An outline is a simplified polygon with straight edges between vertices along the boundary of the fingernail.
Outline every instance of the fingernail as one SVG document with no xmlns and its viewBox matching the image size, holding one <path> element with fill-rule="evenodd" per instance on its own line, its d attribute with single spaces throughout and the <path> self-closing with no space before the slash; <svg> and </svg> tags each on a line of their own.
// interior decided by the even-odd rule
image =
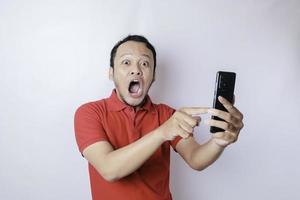
<svg viewBox="0 0 300 200">
<path fill-rule="evenodd" d="M 210 109 L 209 108 L 208 113 L 212 113 L 210 114 L 214 113 L 214 110 Z"/>
<path fill-rule="evenodd" d="M 201 117 L 199 116 L 193 115 L 192 117 L 197 120 L 201 119 Z"/>
</svg>

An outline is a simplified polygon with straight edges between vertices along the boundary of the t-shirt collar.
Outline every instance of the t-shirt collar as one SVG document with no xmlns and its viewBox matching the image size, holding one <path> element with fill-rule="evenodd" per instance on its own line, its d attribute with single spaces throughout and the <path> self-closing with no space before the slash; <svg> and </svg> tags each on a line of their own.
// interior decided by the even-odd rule
<svg viewBox="0 0 300 200">
<path fill-rule="evenodd" d="M 128 108 L 132 106 L 128 105 L 120 100 L 117 95 L 116 89 L 113 89 L 111 95 L 108 99 L 108 109 L 111 111 L 120 111 L 128 107 Z M 150 95 L 147 95 L 145 101 L 145 102 L 141 108 L 141 110 L 154 111 L 154 106 L 153 108 L 152 102 L 149 96 Z"/>
</svg>

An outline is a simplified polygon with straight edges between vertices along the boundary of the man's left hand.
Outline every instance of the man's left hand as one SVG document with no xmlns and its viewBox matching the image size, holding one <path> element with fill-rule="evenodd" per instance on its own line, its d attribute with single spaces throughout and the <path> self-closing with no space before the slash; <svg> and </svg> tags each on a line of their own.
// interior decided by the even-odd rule
<svg viewBox="0 0 300 200">
<path fill-rule="evenodd" d="M 213 134 L 212 139 L 216 144 L 222 147 L 225 147 L 232 143 L 236 142 L 238 138 L 240 132 L 244 125 L 243 122 L 243 114 L 227 100 L 219 95 L 218 99 L 223 105 L 227 110 L 228 112 L 216 109 L 209 109 L 208 112 L 209 113 L 222 119 L 226 121 L 223 121 L 211 119 L 206 121 L 208 125 L 224 129 L 226 131 L 222 132 L 218 132 Z"/>
</svg>

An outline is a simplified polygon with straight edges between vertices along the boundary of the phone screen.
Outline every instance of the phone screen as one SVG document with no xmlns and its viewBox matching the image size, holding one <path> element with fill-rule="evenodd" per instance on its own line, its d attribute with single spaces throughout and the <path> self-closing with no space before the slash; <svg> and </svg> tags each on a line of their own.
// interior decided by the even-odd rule
<svg viewBox="0 0 300 200">
<path fill-rule="evenodd" d="M 217 71 L 216 79 L 214 95 L 213 108 L 225 111 L 227 112 L 226 108 L 219 102 L 218 97 L 219 96 L 221 96 L 228 100 L 229 102 L 233 103 L 234 89 L 235 85 L 236 73 L 232 72 L 219 71 L 218 73 Z M 212 133 L 220 132 L 223 132 L 224 130 L 220 128 L 211 126 L 210 131 Z M 215 116 L 212 116 L 212 119 L 225 121 L 220 118 Z"/>
</svg>

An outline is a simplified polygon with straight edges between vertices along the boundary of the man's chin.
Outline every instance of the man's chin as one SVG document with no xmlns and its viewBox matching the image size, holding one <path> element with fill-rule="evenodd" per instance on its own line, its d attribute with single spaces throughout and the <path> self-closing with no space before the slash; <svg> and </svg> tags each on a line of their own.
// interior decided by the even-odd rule
<svg viewBox="0 0 300 200">
<path fill-rule="evenodd" d="M 129 93 L 123 94 L 121 92 L 119 98 L 126 104 L 133 107 L 138 107 L 142 106 L 145 102 L 147 95 L 147 91 L 146 93 L 142 92 L 142 94 L 138 95 L 134 95 L 133 93 L 133 95 Z"/>
<path fill-rule="evenodd" d="M 125 103 L 130 106 L 134 107 L 138 107 L 143 105 L 145 100 L 145 97 L 137 99 L 132 100 L 132 99 L 125 100 Z"/>
<path fill-rule="evenodd" d="M 146 99 L 145 95 L 142 96 L 138 98 L 136 98 L 130 97 L 130 96 L 122 100 L 126 103 L 126 104 L 133 107 L 137 107 L 141 106 L 145 103 L 145 99 Z"/>
</svg>

